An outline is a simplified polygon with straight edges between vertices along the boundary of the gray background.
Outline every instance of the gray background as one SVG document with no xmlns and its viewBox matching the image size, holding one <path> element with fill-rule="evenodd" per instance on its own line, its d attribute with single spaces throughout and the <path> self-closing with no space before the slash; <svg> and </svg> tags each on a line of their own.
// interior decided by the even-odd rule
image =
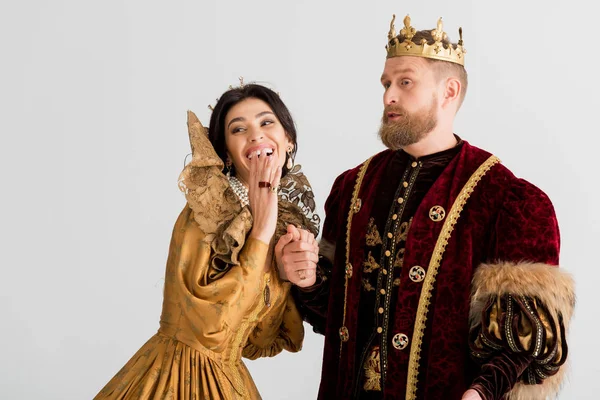
<svg viewBox="0 0 600 400">
<path fill-rule="evenodd" d="M 185 201 L 175 183 L 189 149 L 186 127 L 186 109 L 194 110 L 205 123 L 209 117 L 208 105 L 240 77 L 269 84 L 279 91 L 294 115 L 299 129 L 299 160 L 311 180 L 321 209 L 335 176 L 383 148 L 376 136 L 382 109 L 379 77 L 384 64 L 386 35 L 392 12 L 398 14 L 397 30 L 405 13 L 410 13 L 417 29 L 433 28 L 438 16 L 443 16 L 447 33 L 456 41 L 458 25 L 463 25 L 470 85 L 455 131 L 467 140 L 496 154 L 518 175 L 539 185 L 554 201 L 562 232 L 562 266 L 577 277 L 578 306 L 570 337 L 572 369 L 561 399 L 592 399 L 600 372 L 598 365 L 596 303 L 599 228 L 598 141 L 597 15 L 594 3 L 507 0 L 497 3 L 479 1 L 375 2 L 322 1 L 316 2 L 118 1 L 44 0 L 0 1 L 0 15 L 0 281 L 0 399 L 90 399 L 158 328 L 165 262 L 172 226 Z M 265 399 L 315 399 L 319 382 L 323 339 L 308 329 L 303 352 L 247 363 Z"/>
</svg>

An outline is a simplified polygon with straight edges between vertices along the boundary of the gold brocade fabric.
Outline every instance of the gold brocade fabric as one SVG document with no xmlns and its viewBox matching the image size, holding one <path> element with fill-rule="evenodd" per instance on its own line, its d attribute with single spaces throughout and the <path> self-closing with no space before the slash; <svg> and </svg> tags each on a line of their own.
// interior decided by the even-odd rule
<svg viewBox="0 0 600 400">
<path fill-rule="evenodd" d="M 221 171 L 222 163 L 213 150 L 198 120 L 192 112 L 187 116 L 194 158 L 181 175 L 180 182 L 188 202 L 177 220 L 173 231 L 166 268 L 163 307 L 158 333 L 148 340 L 94 399 L 260 399 L 259 393 L 241 357 L 253 358 L 274 356 L 284 350 L 295 352 L 301 349 L 304 335 L 303 322 L 290 294 L 291 283 L 280 281 L 269 245 L 246 236 L 252 227 L 252 218 L 248 207 L 242 208 Z M 299 173 L 288 178 L 287 184 L 294 192 L 284 192 L 286 199 L 280 199 L 277 239 L 289 223 L 306 226 L 315 233 L 320 219 L 313 212 L 312 192 L 305 177 Z"/>
<path fill-rule="evenodd" d="M 190 208 L 186 207 L 178 218 L 173 233 L 167 265 L 163 310 L 158 333 L 147 342 L 97 395 L 95 399 L 259 399 L 260 395 L 241 359 L 242 355 L 252 359 L 264 356 L 274 356 L 283 350 L 296 351 L 300 350 L 304 334 L 302 320 L 289 294 L 290 284 L 281 282 L 275 270 L 265 273 L 264 268 L 269 248 L 265 243 L 249 238 L 239 255 L 240 265 L 231 268 L 217 279 L 211 279 L 212 268 L 209 263 L 211 252 L 209 245 L 203 242 L 205 234 L 199 229 Z M 268 281 L 271 306 L 266 308 L 264 292 Z"/>
</svg>

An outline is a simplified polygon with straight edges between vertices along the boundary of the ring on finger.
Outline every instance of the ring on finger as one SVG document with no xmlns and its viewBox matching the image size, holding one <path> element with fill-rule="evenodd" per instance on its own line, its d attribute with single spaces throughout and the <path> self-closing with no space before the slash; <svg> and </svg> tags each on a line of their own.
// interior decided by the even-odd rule
<svg viewBox="0 0 600 400">
<path fill-rule="evenodd" d="M 299 276 L 300 280 L 305 280 L 306 278 L 305 271 L 303 270 L 299 270 L 297 271 Z"/>
<path fill-rule="evenodd" d="M 271 192 L 275 194 L 278 193 L 279 189 L 279 185 L 274 185 L 270 187 Z"/>
<path fill-rule="evenodd" d="M 270 182 L 266 181 L 259 181 L 258 184 L 259 188 L 271 188 L 272 186 Z"/>
</svg>

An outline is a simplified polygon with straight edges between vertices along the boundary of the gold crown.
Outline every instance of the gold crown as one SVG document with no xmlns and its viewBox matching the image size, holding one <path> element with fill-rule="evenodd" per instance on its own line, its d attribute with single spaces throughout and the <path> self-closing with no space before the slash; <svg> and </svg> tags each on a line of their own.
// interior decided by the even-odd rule
<svg viewBox="0 0 600 400">
<path fill-rule="evenodd" d="M 431 31 L 434 43 L 430 46 L 426 39 L 422 39 L 418 44 L 411 41 L 417 32 L 415 28 L 411 26 L 411 20 L 408 14 L 404 19 L 404 27 L 399 33 L 404 37 L 404 41 L 400 42 L 396 34 L 394 25 L 395 19 L 395 15 L 393 15 L 388 36 L 388 43 L 386 47 L 387 53 L 387 58 L 402 56 L 413 56 L 422 57 L 451 62 L 464 66 L 464 56 L 466 52 L 463 46 L 462 33 L 462 28 L 459 28 L 459 40 L 455 49 L 452 44 L 444 45 L 443 41 L 447 39 L 447 35 L 442 28 L 442 18 L 438 18 L 437 28 Z"/>
</svg>

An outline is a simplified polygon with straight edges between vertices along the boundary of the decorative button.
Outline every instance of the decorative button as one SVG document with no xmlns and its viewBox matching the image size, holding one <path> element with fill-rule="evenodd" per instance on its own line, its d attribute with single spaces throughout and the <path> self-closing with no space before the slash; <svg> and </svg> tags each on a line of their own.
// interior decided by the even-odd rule
<svg viewBox="0 0 600 400">
<path fill-rule="evenodd" d="M 408 182 L 404 181 L 406 182 L 403 182 L 403 187 L 406 188 L 408 187 Z"/>
<path fill-rule="evenodd" d="M 339 332 L 340 338 L 342 342 L 347 342 L 349 338 L 349 334 L 348 329 L 344 326 L 340 328 Z"/>
<path fill-rule="evenodd" d="M 404 201 L 405 200 L 401 197 L 397 199 L 397 202 L 400 204 L 402 204 Z"/>
<path fill-rule="evenodd" d="M 382 333 L 383 330 L 382 327 L 378 327 L 377 330 L 378 333 Z"/>
<path fill-rule="evenodd" d="M 390 232 L 388 232 L 387 237 L 391 239 L 393 236 L 394 235 Z"/>
<path fill-rule="evenodd" d="M 381 306 L 378 310 L 379 314 L 383 314 L 384 310 Z"/>
<path fill-rule="evenodd" d="M 417 162 L 414 162 L 410 165 L 414 168 L 418 165 Z"/>
<path fill-rule="evenodd" d="M 385 269 L 382 270 L 382 271 L 384 275 L 387 275 L 388 271 Z"/>
<path fill-rule="evenodd" d="M 382 295 L 385 295 L 386 292 L 385 289 L 381 289 L 380 292 Z"/>
<path fill-rule="evenodd" d="M 393 214 L 392 219 L 395 220 L 398 218 L 397 214 Z"/>
<path fill-rule="evenodd" d="M 438 205 L 437 205 L 433 207 L 432 207 L 429 212 L 429 216 L 432 221 L 437 222 L 442 221 L 445 217 L 446 213 L 443 207 Z"/>
<path fill-rule="evenodd" d="M 387 251 L 386 249 L 385 254 L 387 257 L 390 257 L 391 253 L 388 249 Z"/>
<path fill-rule="evenodd" d="M 353 273 L 353 268 L 351 263 L 347 263 L 345 267 L 345 273 L 347 277 L 347 278 L 351 278 Z"/>
<path fill-rule="evenodd" d="M 395 349 L 399 350 L 403 350 L 404 349 L 408 346 L 409 340 L 408 336 L 402 333 L 397 333 L 392 339 L 392 343 Z"/>
<path fill-rule="evenodd" d="M 362 206 L 362 200 L 359 198 L 357 198 L 354 204 L 353 209 L 354 213 L 358 213 L 360 210 Z"/>
<path fill-rule="evenodd" d="M 414 266 L 410 269 L 409 274 L 409 278 L 414 282 L 420 282 L 424 280 L 426 273 L 424 269 L 420 266 Z"/>
</svg>

